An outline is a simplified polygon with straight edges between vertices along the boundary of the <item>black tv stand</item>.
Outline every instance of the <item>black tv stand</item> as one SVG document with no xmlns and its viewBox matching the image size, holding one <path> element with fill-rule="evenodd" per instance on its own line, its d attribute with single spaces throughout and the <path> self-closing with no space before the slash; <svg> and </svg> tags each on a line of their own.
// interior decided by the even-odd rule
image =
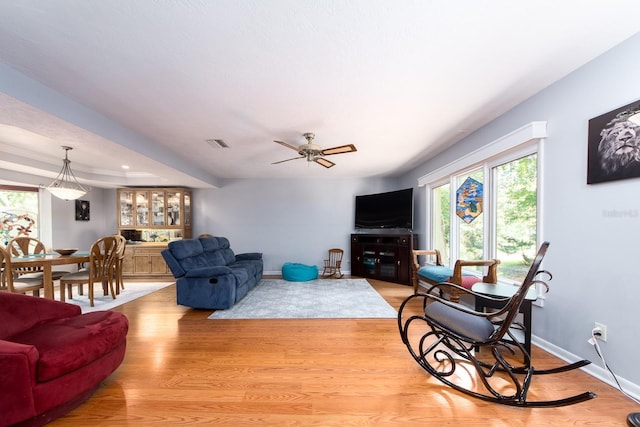
<svg viewBox="0 0 640 427">
<path fill-rule="evenodd" d="M 411 250 L 418 248 L 418 236 L 406 231 L 393 232 L 389 230 L 373 232 L 359 232 L 351 235 L 351 276 L 370 278 L 407 285 L 411 285 L 411 261 L 412 255 Z"/>
<path fill-rule="evenodd" d="M 378 235 L 382 234 L 391 235 L 401 235 L 412 234 L 412 230 L 405 228 L 375 228 L 371 229 L 359 229 L 354 232 L 354 234 L 361 235 L 365 234 L 374 235 Z"/>
</svg>

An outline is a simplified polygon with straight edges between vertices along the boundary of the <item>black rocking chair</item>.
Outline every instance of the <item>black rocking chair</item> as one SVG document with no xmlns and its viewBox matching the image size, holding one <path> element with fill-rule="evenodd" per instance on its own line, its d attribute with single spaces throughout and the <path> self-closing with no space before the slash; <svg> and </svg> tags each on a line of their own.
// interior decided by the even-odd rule
<svg viewBox="0 0 640 427">
<path fill-rule="evenodd" d="M 398 325 L 401 337 L 412 356 L 423 369 L 443 383 L 457 390 L 477 398 L 492 402 L 519 407 L 557 407 L 585 401 L 597 396 L 589 391 L 577 395 L 556 400 L 527 401 L 527 394 L 533 378 L 537 375 L 565 372 L 588 365 L 590 361 L 584 360 L 551 369 L 537 370 L 531 364 L 531 357 L 517 337 L 516 330 L 524 327 L 515 320 L 529 287 L 539 284 L 549 288 L 540 276 L 550 281 L 551 273 L 538 269 L 549 245 L 546 241 L 540 248 L 526 278 L 512 297 L 502 299 L 489 297 L 450 283 L 441 283 L 431 286 L 427 293 L 418 293 L 407 298 L 401 305 L 398 315 Z M 441 290 L 446 291 L 447 286 L 455 286 L 459 291 L 477 297 L 504 303 L 502 308 L 490 313 L 477 312 L 460 304 L 441 298 Z M 415 315 L 410 314 L 418 302 L 422 313 Z"/>
</svg>

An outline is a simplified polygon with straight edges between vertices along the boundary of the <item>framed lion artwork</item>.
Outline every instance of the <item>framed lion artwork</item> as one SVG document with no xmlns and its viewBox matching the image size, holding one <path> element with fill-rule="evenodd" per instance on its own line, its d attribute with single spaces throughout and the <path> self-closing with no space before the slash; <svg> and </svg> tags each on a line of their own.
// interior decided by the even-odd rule
<svg viewBox="0 0 640 427">
<path fill-rule="evenodd" d="M 592 184 L 616 180 L 640 177 L 640 100 L 589 120 L 588 135 L 588 160 L 587 183 Z"/>
</svg>

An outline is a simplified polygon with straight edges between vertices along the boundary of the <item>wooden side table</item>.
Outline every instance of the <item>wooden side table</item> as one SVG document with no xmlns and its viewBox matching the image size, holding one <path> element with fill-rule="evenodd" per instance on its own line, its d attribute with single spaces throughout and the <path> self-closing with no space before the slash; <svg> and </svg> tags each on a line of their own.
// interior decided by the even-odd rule
<svg viewBox="0 0 640 427">
<path fill-rule="evenodd" d="M 537 293 L 535 288 L 530 288 L 521 306 L 520 311 L 523 315 L 523 321 L 524 331 L 512 330 L 518 341 L 522 342 L 527 352 L 531 355 L 531 320 L 532 302 L 537 299 Z M 472 291 L 491 297 L 504 297 L 508 298 L 512 297 L 519 287 L 510 285 L 497 283 L 497 284 L 478 282 L 472 286 Z M 475 311 L 484 312 L 485 308 L 491 308 L 498 309 L 502 308 L 505 304 L 504 302 L 497 302 L 481 298 L 475 298 Z"/>
</svg>

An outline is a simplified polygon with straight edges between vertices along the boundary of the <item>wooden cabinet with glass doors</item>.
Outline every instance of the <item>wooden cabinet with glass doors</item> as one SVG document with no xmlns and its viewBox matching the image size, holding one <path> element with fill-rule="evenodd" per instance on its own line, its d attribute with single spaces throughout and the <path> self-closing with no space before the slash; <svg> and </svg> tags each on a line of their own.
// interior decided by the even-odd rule
<svg viewBox="0 0 640 427">
<path fill-rule="evenodd" d="M 182 238 L 190 238 L 192 226 L 191 213 L 191 190 L 183 188 L 122 188 L 117 190 L 118 226 L 118 231 L 126 231 L 133 230 L 134 237 L 138 237 L 139 231 L 139 237 L 131 240 L 149 242 L 166 242 Z"/>
<path fill-rule="evenodd" d="M 117 190 L 117 200 L 118 232 L 127 239 L 128 244 L 123 265 L 123 273 L 124 277 L 147 278 L 172 278 L 160 254 L 169 241 L 192 237 L 192 195 L 191 190 L 184 188 L 131 188 L 121 188 Z"/>
</svg>

